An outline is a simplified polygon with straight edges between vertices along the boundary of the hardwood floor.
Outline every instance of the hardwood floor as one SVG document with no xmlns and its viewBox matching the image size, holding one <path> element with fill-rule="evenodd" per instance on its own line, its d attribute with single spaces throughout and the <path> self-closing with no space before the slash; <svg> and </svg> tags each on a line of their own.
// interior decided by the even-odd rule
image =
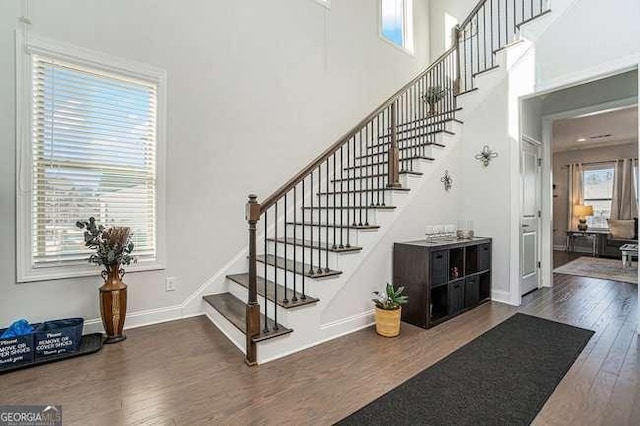
<svg viewBox="0 0 640 426">
<path fill-rule="evenodd" d="M 631 284 L 556 274 L 554 287 L 529 294 L 520 308 L 494 303 L 485 304 L 430 330 L 424 330 L 403 323 L 401 337 L 390 339 L 380 337 L 370 328 L 256 368 L 247 368 L 239 351 L 204 317 L 195 318 L 130 330 L 126 342 L 105 347 L 100 353 L 0 376 L 0 404 L 62 404 L 64 425 L 326 425 L 335 422 L 383 394 L 504 320 L 518 311 L 595 330 L 595 334 L 536 418 L 534 425 L 640 425 L 640 350 L 636 331 L 637 287 Z"/>
<path fill-rule="evenodd" d="M 553 253 L 553 267 L 556 268 L 572 261 L 578 258 L 583 257 L 591 257 L 591 255 L 587 253 L 573 252 L 568 252 L 564 251 L 554 250 Z"/>
</svg>

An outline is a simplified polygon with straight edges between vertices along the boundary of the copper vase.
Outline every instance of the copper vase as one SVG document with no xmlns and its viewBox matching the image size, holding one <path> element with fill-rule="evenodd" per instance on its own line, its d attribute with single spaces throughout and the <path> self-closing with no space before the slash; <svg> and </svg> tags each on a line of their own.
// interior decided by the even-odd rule
<svg viewBox="0 0 640 426">
<path fill-rule="evenodd" d="M 126 319 L 127 303 L 127 286 L 122 280 L 124 272 L 119 265 L 113 265 L 101 273 L 105 281 L 104 285 L 100 287 L 100 307 L 102 322 L 106 335 L 105 344 L 116 343 L 127 338 L 123 333 L 123 327 Z"/>
</svg>

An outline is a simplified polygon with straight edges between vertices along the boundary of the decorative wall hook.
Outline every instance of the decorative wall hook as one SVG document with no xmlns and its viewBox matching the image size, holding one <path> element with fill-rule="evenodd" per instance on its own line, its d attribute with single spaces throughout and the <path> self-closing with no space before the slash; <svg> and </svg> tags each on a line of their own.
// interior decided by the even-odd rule
<svg viewBox="0 0 640 426">
<path fill-rule="evenodd" d="M 497 157 L 498 157 L 498 153 L 491 150 L 488 145 L 484 145 L 482 151 L 478 154 L 475 155 L 475 159 L 476 159 L 481 162 L 484 167 L 487 167 L 490 163 L 491 160 Z"/>
<path fill-rule="evenodd" d="M 449 191 L 451 189 L 453 181 L 452 177 L 449 174 L 448 170 L 445 170 L 444 174 L 441 179 L 441 181 L 444 185 L 445 191 Z"/>
</svg>

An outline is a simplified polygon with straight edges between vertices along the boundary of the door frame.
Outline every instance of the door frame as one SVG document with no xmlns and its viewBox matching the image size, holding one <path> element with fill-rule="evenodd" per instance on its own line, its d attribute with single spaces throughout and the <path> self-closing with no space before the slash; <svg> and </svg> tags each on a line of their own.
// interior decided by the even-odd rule
<svg viewBox="0 0 640 426">
<path fill-rule="evenodd" d="M 556 91 L 576 86 L 634 70 L 638 70 L 639 94 L 634 98 L 637 102 L 640 95 L 640 55 L 632 55 L 623 59 L 605 63 L 578 73 L 565 75 L 558 78 L 543 86 L 536 86 L 532 92 L 518 97 L 518 139 L 515 141 L 517 145 L 514 150 L 520 155 L 522 138 L 524 134 L 522 121 L 524 101 Z M 552 159 L 550 147 L 552 136 L 552 129 L 553 115 L 541 116 L 543 144 L 542 181 L 542 209 L 541 260 L 542 264 L 541 271 L 542 287 L 551 287 L 553 283 L 553 230 L 552 221 L 553 217 L 552 204 Z M 511 203 L 512 209 L 510 229 L 510 235 L 511 246 L 519 248 L 511 251 L 510 262 L 510 274 L 511 282 L 509 299 L 511 304 L 518 306 L 522 304 L 522 298 L 520 292 L 520 248 L 519 239 L 521 210 L 519 185 L 511 184 L 511 199 L 519 201 Z M 511 179 L 517 179 L 520 183 L 520 161 L 514 161 L 511 167 Z M 640 334 L 640 319 L 636 325 L 638 333 Z M 640 285 L 637 292 L 640 300 Z M 640 303 L 637 310 L 640 318 Z M 640 142 L 638 153 L 640 159 Z"/>
<path fill-rule="evenodd" d="M 543 161 L 545 149 L 544 143 L 522 133 L 520 143 L 520 186 L 522 189 L 522 175 L 524 165 L 522 161 L 522 153 L 524 149 L 524 142 L 537 146 L 539 157 Z M 536 258 L 536 262 L 542 262 L 542 237 L 543 233 L 542 224 L 542 216 L 538 216 L 536 249 L 537 253 Z M 538 199 L 538 207 L 542 213 L 543 208 L 543 190 L 544 186 L 543 175 L 543 165 L 539 165 L 537 169 L 539 189 L 536 195 Z M 540 266 L 537 276 L 537 289 L 542 288 L 542 270 Z M 522 271 L 519 270 L 518 290 L 521 298 L 522 288 Z M 520 190 L 520 208 L 518 221 L 522 220 L 522 203 L 524 194 Z M 519 241 L 519 247 L 520 259 L 522 260 L 523 251 L 521 235 Z M 521 262 L 518 269 L 523 267 Z"/>
<path fill-rule="evenodd" d="M 545 231 L 547 242 L 541 255 L 545 257 L 546 263 L 549 267 L 543 271 L 546 278 L 544 287 L 553 287 L 553 228 L 552 224 L 553 220 L 553 193 L 552 189 L 553 181 L 553 153 L 551 147 L 553 136 L 553 122 L 557 120 L 574 118 L 582 115 L 589 114 L 606 110 L 614 110 L 638 105 L 638 97 L 630 97 L 621 99 L 614 101 L 595 104 L 587 107 L 563 111 L 558 113 L 542 116 L 542 124 L 543 146 L 548 148 L 544 150 L 543 165 L 543 179 L 546 178 L 547 182 L 543 182 L 543 208 L 548 211 L 549 216 L 549 220 L 544 222 L 549 226 Z"/>
</svg>

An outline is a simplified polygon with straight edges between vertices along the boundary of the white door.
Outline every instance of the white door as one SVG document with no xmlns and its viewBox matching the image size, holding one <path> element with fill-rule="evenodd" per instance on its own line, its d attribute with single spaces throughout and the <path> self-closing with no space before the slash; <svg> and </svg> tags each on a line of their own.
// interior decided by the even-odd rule
<svg viewBox="0 0 640 426">
<path fill-rule="evenodd" d="M 539 287 L 540 277 L 540 226 L 541 204 L 541 145 L 530 140 L 523 139 L 522 143 L 521 164 L 521 177 L 522 189 L 520 227 L 520 294 L 523 295 Z"/>
</svg>

